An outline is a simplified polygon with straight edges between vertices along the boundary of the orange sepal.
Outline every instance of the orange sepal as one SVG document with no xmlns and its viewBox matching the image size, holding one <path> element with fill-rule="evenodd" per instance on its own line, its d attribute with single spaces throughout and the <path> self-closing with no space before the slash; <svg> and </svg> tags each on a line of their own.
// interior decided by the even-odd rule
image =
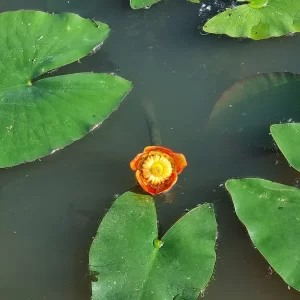
<svg viewBox="0 0 300 300">
<path fill-rule="evenodd" d="M 171 149 L 159 146 L 148 146 L 144 148 L 144 153 L 149 153 L 151 151 L 157 151 L 170 155 L 171 157 L 174 152 Z"/>
<path fill-rule="evenodd" d="M 180 174 L 187 165 L 188 165 L 186 159 L 184 155 L 180 153 L 173 153 L 172 157 L 174 160 L 174 161 L 176 168 L 177 173 Z"/>
<path fill-rule="evenodd" d="M 152 195 L 155 195 L 160 194 L 166 192 L 172 188 L 172 186 L 176 184 L 178 178 L 176 173 L 172 173 L 172 174 L 169 179 L 167 184 L 162 188 L 158 189 L 154 189 L 154 188 L 147 184 L 147 182 L 144 182 L 143 178 L 141 175 L 141 171 L 138 170 L 136 173 L 136 178 L 138 182 L 143 189 L 145 191 Z"/>
<path fill-rule="evenodd" d="M 140 154 L 137 154 L 135 158 L 130 162 L 130 166 L 133 171 L 137 171 L 138 164 L 143 155 L 143 153 L 138 153 Z"/>
<path fill-rule="evenodd" d="M 176 173 L 172 173 L 172 175 L 171 175 L 167 185 L 166 184 L 163 188 L 159 189 L 156 190 L 156 194 L 160 194 L 166 192 L 167 192 L 176 184 L 178 177 Z"/>
<path fill-rule="evenodd" d="M 154 195 L 156 194 L 154 189 L 150 186 L 145 183 L 142 176 L 141 175 L 141 171 L 137 170 L 135 176 L 136 174 L 136 178 L 138 182 L 144 191 L 148 192 L 149 194 Z"/>
</svg>

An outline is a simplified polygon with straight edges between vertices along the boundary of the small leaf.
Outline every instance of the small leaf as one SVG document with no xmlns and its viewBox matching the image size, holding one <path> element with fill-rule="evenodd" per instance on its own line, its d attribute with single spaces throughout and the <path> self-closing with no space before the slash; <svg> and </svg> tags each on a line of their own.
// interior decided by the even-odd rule
<svg viewBox="0 0 300 300">
<path fill-rule="evenodd" d="M 269 263 L 274 270 L 281 276 L 288 285 L 300 291 L 300 268 L 296 267 L 300 264 L 300 190 L 287 186 L 262 179 L 250 178 L 251 179 L 232 180 L 226 181 L 226 187 L 230 194 L 231 194 L 237 216 L 246 227 L 253 243 Z"/>
<path fill-rule="evenodd" d="M 44 156 L 81 138 L 95 126 L 99 125 L 114 111 L 131 88 L 131 83 L 117 76 L 106 74 L 97 74 L 89 73 L 66 75 L 40 79 L 44 73 L 75 61 L 89 53 L 105 40 L 109 32 L 109 27 L 105 24 L 82 18 L 74 14 L 51 14 L 35 11 L 14 11 L 0 14 L 0 121 L 0 167 L 9 167 Z"/>
<path fill-rule="evenodd" d="M 285 157 L 288 161 L 290 165 L 300 172 L 300 123 L 291 123 L 289 124 L 276 124 L 271 126 L 271 133 L 278 146 Z"/>
<path fill-rule="evenodd" d="M 192 210 L 179 220 L 165 235 L 162 239 L 158 239 L 157 220 L 154 200 L 150 196 L 127 192 L 116 200 L 102 222 L 90 250 L 90 271 L 97 274 L 97 281 L 92 282 L 92 300 L 104 300 L 109 299 L 120 300 L 129 299 L 133 300 L 140 299 L 155 300 L 160 299 L 171 300 L 175 298 L 188 300 L 197 299 L 202 289 L 206 287 L 213 273 L 216 257 L 215 251 L 216 231 L 216 222 L 213 209 L 207 203 Z"/>
<path fill-rule="evenodd" d="M 238 81 L 226 91 L 222 95 L 214 107 L 209 120 L 208 126 L 209 130 L 223 134 L 225 133 L 234 134 L 248 141 L 252 139 L 257 143 L 265 144 L 272 141 L 269 135 L 270 125 L 281 122 L 300 121 L 299 99 L 300 89 L 300 75 L 291 73 L 269 73 L 267 74 L 261 74 Z"/>
<path fill-rule="evenodd" d="M 230 8 L 209 20 L 203 27 L 204 31 L 216 34 L 225 34 L 232 37 L 247 37 L 255 40 L 266 39 L 272 37 L 277 37 L 285 35 L 289 33 L 300 32 L 300 0 L 241 0 L 237 2 L 249 2 L 249 3 Z"/>
<path fill-rule="evenodd" d="M 132 9 L 151 8 L 150 7 L 154 4 L 159 2 L 162 0 L 130 0 L 130 5 Z"/>
</svg>

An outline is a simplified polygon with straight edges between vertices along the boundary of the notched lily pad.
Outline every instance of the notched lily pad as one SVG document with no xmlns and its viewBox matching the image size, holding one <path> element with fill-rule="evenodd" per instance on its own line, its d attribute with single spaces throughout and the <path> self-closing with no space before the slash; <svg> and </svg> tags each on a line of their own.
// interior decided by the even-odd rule
<svg viewBox="0 0 300 300">
<path fill-rule="evenodd" d="M 109 27 L 105 24 L 82 18 L 74 14 L 49 14 L 37 11 L 14 11 L 0 14 L 0 148 L 0 167 L 7 167 L 34 160 L 65 146 L 82 137 L 94 127 L 100 124 L 119 104 L 131 88 L 130 82 L 117 76 L 106 74 L 83 73 L 40 79 L 40 75 L 75 61 L 85 56 L 105 40 L 109 33 Z"/>
<path fill-rule="evenodd" d="M 196 300 L 202 289 L 206 287 L 213 273 L 216 257 L 215 248 L 217 227 L 213 208 L 208 204 L 202 205 L 190 211 L 176 223 L 162 238 L 158 239 L 157 219 L 154 200 L 150 196 L 127 192 L 116 200 L 102 221 L 90 250 L 90 272 L 97 272 L 97 281 L 92 281 L 92 300 L 104 300 L 108 299 L 121 300 L 128 299 L 135 300 L 140 299 L 155 300 L 159 299 L 170 300 L 177 299 Z"/>
<path fill-rule="evenodd" d="M 209 33 L 220 34 L 225 34 L 232 37 L 247 37 L 256 40 L 266 39 L 272 37 L 277 37 L 300 31 L 300 1 L 296 0 L 240 0 L 237 2 L 248 3 L 232 8 L 230 8 L 214 17 L 211 19 L 204 25 L 203 30 Z"/>
<path fill-rule="evenodd" d="M 275 123 L 296 121 L 300 121 L 299 99 L 300 89 L 300 74 L 286 73 L 270 73 L 257 75 L 238 81 L 234 85 L 224 92 L 216 104 L 210 116 L 207 128 L 212 133 L 232 135 L 236 138 L 257 144 L 265 145 L 269 144 L 273 141 L 269 134 L 270 126 Z"/>
<path fill-rule="evenodd" d="M 300 263 L 300 228 L 299 224 L 300 220 L 300 190 L 296 188 L 257 178 L 250 178 L 238 180 L 233 179 L 226 182 L 226 187 L 232 197 L 237 216 L 246 227 L 253 243 L 269 263 L 274 270 L 281 276 L 288 285 L 299 291 L 300 291 L 300 269 L 297 267 Z"/>
<path fill-rule="evenodd" d="M 130 5 L 132 9 L 136 9 L 149 8 L 154 4 L 155 4 L 161 1 L 162 0 L 130 0 Z"/>
</svg>

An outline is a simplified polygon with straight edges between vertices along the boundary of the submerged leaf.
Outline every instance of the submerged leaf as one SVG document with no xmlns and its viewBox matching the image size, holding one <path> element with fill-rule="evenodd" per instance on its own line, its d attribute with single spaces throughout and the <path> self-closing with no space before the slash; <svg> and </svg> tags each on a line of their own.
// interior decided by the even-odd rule
<svg viewBox="0 0 300 300">
<path fill-rule="evenodd" d="M 300 93 L 300 75 L 289 73 L 269 73 L 254 76 L 236 82 L 233 86 L 223 93 L 213 109 L 209 119 L 208 128 L 211 132 L 216 132 L 222 134 L 233 134 L 250 142 L 254 139 L 256 143 L 264 144 L 272 140 L 269 134 L 269 129 L 272 124 L 282 122 L 300 121 L 299 97 Z"/>
<path fill-rule="evenodd" d="M 212 276 L 216 257 L 215 251 L 216 231 L 216 222 L 213 209 L 207 203 L 192 210 L 179 220 L 165 235 L 160 241 L 158 238 L 158 234 L 155 204 L 152 197 L 131 192 L 127 192 L 116 200 L 100 225 L 97 235 L 94 240 L 90 252 L 90 271 L 98 274 L 97 279 L 92 284 L 92 300 L 102 300 L 111 299 L 118 300 L 129 299 L 134 300 L 141 299 L 154 300 L 161 299 L 170 300 L 181 298 L 188 300 L 197 299 L 201 289 L 205 288 Z"/>
<path fill-rule="evenodd" d="M 250 178 L 252 179 L 230 180 L 226 182 L 226 187 L 231 195 L 237 215 L 241 221 L 246 227 L 253 243 L 269 263 L 274 270 L 282 277 L 287 284 L 299 291 L 300 291 L 300 269 L 297 267 L 300 263 L 300 228 L 299 224 L 300 220 L 300 193 L 299 189 L 261 179 Z"/>
<path fill-rule="evenodd" d="M 271 126 L 271 133 L 275 141 L 283 154 L 288 161 L 290 165 L 300 172 L 300 123 L 292 123 L 290 124 L 276 124 Z"/>
<path fill-rule="evenodd" d="M 240 0 L 237 2 L 250 2 L 248 3 L 228 9 L 209 20 L 203 27 L 204 31 L 216 34 L 225 34 L 232 37 L 246 37 L 257 40 L 270 38 L 271 37 L 277 37 L 300 31 L 300 0 Z"/>
<path fill-rule="evenodd" d="M 77 60 L 89 53 L 105 40 L 109 32 L 109 27 L 105 24 L 82 18 L 74 14 L 51 14 L 35 11 L 14 11 L 0 14 L 0 121 L 0 167 L 6 167 L 37 159 L 69 144 L 85 135 L 90 130 L 101 123 L 120 103 L 131 87 L 131 83 L 115 75 L 86 73 L 60 76 L 40 79 L 39 75 Z"/>
<path fill-rule="evenodd" d="M 130 0 L 130 5 L 132 9 L 151 8 L 150 7 L 154 4 L 159 2 L 162 0 Z"/>
</svg>

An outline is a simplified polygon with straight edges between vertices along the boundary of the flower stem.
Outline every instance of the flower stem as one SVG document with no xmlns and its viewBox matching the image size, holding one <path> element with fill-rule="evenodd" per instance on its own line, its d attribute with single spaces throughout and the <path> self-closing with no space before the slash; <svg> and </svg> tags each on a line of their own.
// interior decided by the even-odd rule
<svg viewBox="0 0 300 300">
<path fill-rule="evenodd" d="M 151 142 L 152 145 L 157 146 L 161 146 L 162 143 L 160 130 L 158 125 L 156 115 L 154 109 L 153 103 L 151 100 L 147 99 L 148 100 L 145 100 L 143 104 L 144 104 L 145 113 L 149 131 Z"/>
</svg>

